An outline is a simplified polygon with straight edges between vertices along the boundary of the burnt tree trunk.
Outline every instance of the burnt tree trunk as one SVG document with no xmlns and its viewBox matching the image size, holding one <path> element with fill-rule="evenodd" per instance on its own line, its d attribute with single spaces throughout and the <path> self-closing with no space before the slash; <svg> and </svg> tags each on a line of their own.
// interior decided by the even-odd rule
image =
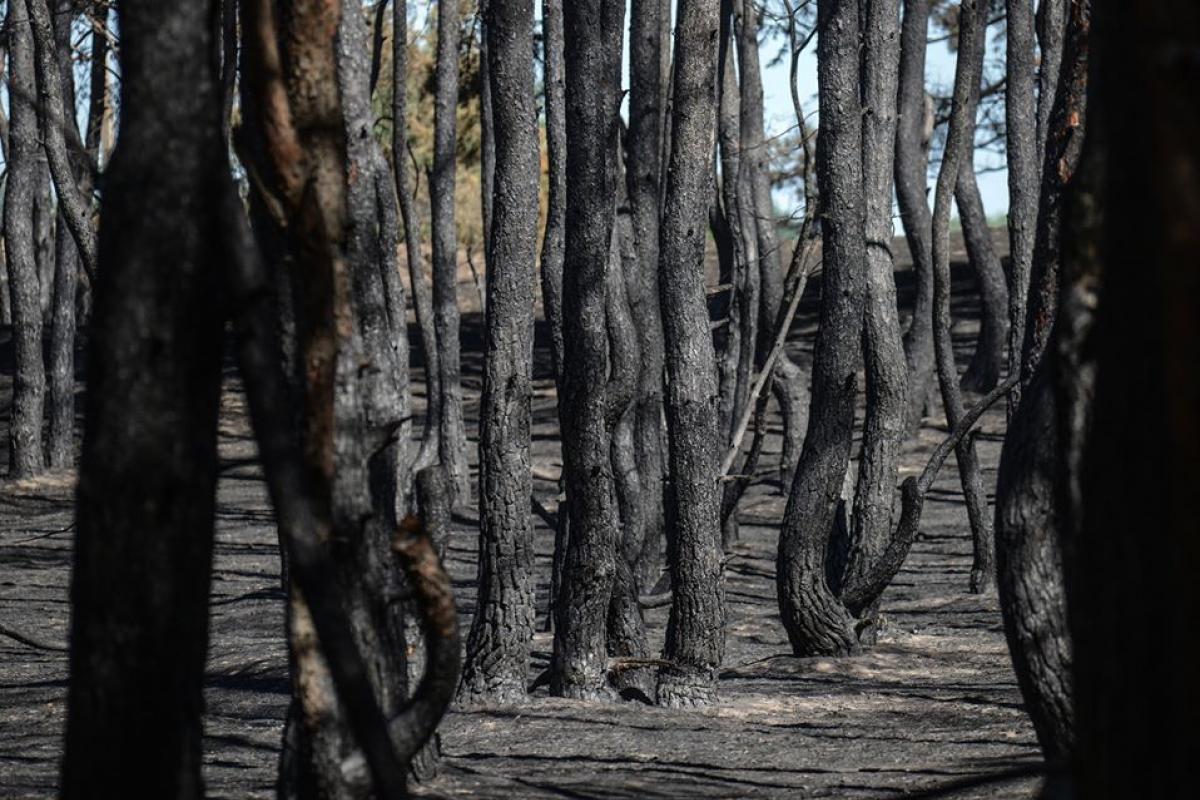
<svg viewBox="0 0 1200 800">
<path fill-rule="evenodd" d="M 951 338 L 949 243 L 949 220 L 951 200 L 963 161 L 972 156 L 974 144 L 972 134 L 984 53 L 986 13 L 982 0 L 963 0 L 959 18 L 959 43 L 950 123 L 946 146 L 935 192 L 933 223 L 935 350 L 943 404 L 949 429 L 955 429 L 965 413 Z M 974 556 L 968 588 L 973 594 L 985 591 L 994 579 L 994 559 L 991 521 L 987 512 L 987 499 L 973 436 L 967 435 L 957 446 L 956 457 L 972 535 Z"/>
<path fill-rule="evenodd" d="M 899 64 L 897 126 L 894 168 L 896 198 L 906 239 L 911 254 L 915 297 L 913 315 L 903 339 L 909 382 L 907 429 L 910 435 L 917 431 L 930 398 L 934 375 L 932 221 L 927 198 L 928 155 L 926 125 L 925 67 L 930 8 L 928 0 L 904 0 Z"/>
<path fill-rule="evenodd" d="M 467 459 L 460 362 L 460 316 L 457 297 L 457 273 L 458 241 L 455 217 L 457 110 L 459 75 L 458 54 L 460 33 L 458 3 L 439 0 L 437 12 L 437 51 L 435 73 L 435 90 L 434 161 L 429 180 L 431 203 L 433 282 L 433 317 L 438 353 L 438 392 L 440 400 L 438 454 L 440 462 L 450 471 L 456 486 L 456 503 L 466 502 L 470 497 L 470 478 Z"/>
<path fill-rule="evenodd" d="M 858 364 L 867 292 L 864 268 L 867 256 L 864 223 L 863 174 L 863 121 L 860 101 L 859 18 L 857 5 L 845 0 L 820 0 L 818 7 L 818 80 L 821 121 L 817 145 L 817 174 L 824 217 L 822 227 L 824 246 L 820 323 L 814 357 L 812 400 L 806 437 L 784 515 L 777 558 L 777 591 L 781 614 L 793 652 L 798 655 L 844 655 L 859 648 L 849 614 L 824 580 L 826 556 L 851 452 Z"/>
<path fill-rule="evenodd" d="M 663 391 L 664 357 L 663 326 L 659 302 L 658 258 L 659 254 L 662 158 L 665 136 L 663 117 L 665 111 L 670 47 L 670 4 L 668 0 L 633 0 L 630 7 L 630 80 L 626 178 L 637 263 L 625 273 L 631 310 L 641 349 L 634 427 L 637 470 L 641 481 L 640 519 L 643 527 L 632 534 L 642 542 L 637 565 L 642 584 L 653 585 L 663 569 L 663 514 L 665 467 L 663 456 L 666 440 L 663 422 Z"/>
<path fill-rule="evenodd" d="M 407 95 L 408 63 L 407 0 L 393 0 L 392 100 L 392 165 L 395 177 L 397 195 L 404 231 L 406 255 L 415 315 L 420 330 L 425 379 L 426 413 L 422 442 L 413 464 L 414 473 L 436 462 L 441 422 L 440 375 L 436 329 L 434 325 L 431 290 L 425 275 L 425 262 L 421 245 L 421 226 L 414 204 L 407 140 Z"/>
<path fill-rule="evenodd" d="M 664 655 L 671 664 L 660 672 L 656 699 L 662 705 L 681 706 L 709 703 L 716 697 L 716 674 L 724 652 L 724 598 L 719 520 L 719 446 L 715 360 L 705 298 L 704 259 L 705 220 L 713 185 L 712 157 L 716 127 L 717 71 L 717 41 L 720 25 L 718 0 L 680 0 L 676 20 L 670 155 L 660 239 L 659 271 L 668 379 L 666 398 L 669 446 L 669 480 L 665 512 L 672 551 L 669 555 L 673 592 Z"/>
<path fill-rule="evenodd" d="M 220 100 L 211 60 L 211 3 L 125 1 L 120 7 L 123 98 L 120 140 L 106 174 L 99 269 L 80 480 L 77 497 L 79 529 L 73 565 L 70 682 L 61 794 L 69 798 L 135 794 L 150 797 L 199 797 L 203 795 L 201 718 L 217 470 L 217 421 L 221 375 L 223 308 L 219 262 L 222 233 L 218 214 L 224 156 L 218 121 Z M 157 46 L 161 30 L 172 30 L 172 48 Z M 172 159 L 162 159 L 162 143 L 172 142 Z"/>
<path fill-rule="evenodd" d="M 973 136 L 973 125 L 971 135 L 972 151 L 963 155 L 954 199 L 958 209 L 967 253 L 976 281 L 980 306 L 980 329 L 976 339 L 974 352 L 961 380 L 963 390 L 980 393 L 989 391 L 997 385 L 1004 366 L 1008 319 L 1008 291 L 1004 271 L 994 246 L 974 169 Z"/>
<path fill-rule="evenodd" d="M 537 244 L 539 158 L 533 68 L 533 0 L 487 3 L 486 31 L 495 137 L 495 174 L 494 215 L 490 229 L 484 347 L 484 375 L 480 417 L 480 536 L 476 612 L 468 640 L 460 699 L 471 701 L 516 702 L 525 698 L 530 647 L 534 630 L 535 602 L 532 570 L 534 555 L 529 499 L 532 493 L 530 446 L 534 276 Z"/>
<path fill-rule="evenodd" d="M 617 0 L 588 0 L 564 6 L 566 157 L 565 260 L 563 270 L 563 335 L 564 339 L 563 392 L 559 399 L 570 532 L 566 547 L 563 577 L 557 600 L 551 691 L 569 697 L 598 697 L 606 691 L 606 614 L 612 591 L 618 527 L 610 453 L 611 432 L 607 423 L 606 379 L 608 367 L 605 288 L 618 176 L 616 159 L 624 3 Z"/>
<path fill-rule="evenodd" d="M 9 433 L 9 479 L 27 478 L 41 473 L 45 467 L 43 451 L 43 409 L 46 382 L 42 348 L 43 324 L 33 210 L 42 172 L 38 164 L 39 137 L 34 66 L 34 46 L 25 0 L 12 0 L 8 5 L 5 26 L 9 59 L 9 131 L 6 154 L 5 200 L 3 212 L 5 251 L 13 330 L 15 371 Z"/>
</svg>

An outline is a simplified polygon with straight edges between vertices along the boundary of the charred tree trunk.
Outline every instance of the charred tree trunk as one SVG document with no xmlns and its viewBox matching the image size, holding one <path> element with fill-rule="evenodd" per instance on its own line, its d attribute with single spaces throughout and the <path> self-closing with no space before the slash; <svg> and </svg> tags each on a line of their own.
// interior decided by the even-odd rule
<svg viewBox="0 0 1200 800">
<path fill-rule="evenodd" d="M 959 18 L 959 45 L 955 76 L 952 113 L 946 146 L 936 188 L 933 221 L 935 353 L 937 358 L 938 376 L 948 426 L 952 429 L 957 427 L 965 411 L 955 361 L 950 329 L 949 215 L 951 199 L 963 161 L 973 152 L 973 124 L 983 61 L 987 14 L 981 0 L 963 0 Z M 975 594 L 985 591 L 994 579 L 994 562 L 991 520 L 987 513 L 987 499 L 972 435 L 966 437 L 957 447 L 956 456 L 973 539 L 974 557 L 968 589 Z"/>
<path fill-rule="evenodd" d="M 973 150 L 974 128 L 972 124 L 971 138 L 972 151 L 964 154 L 955 191 L 955 201 L 958 209 L 968 257 L 976 279 L 980 305 L 980 328 L 972 358 L 961 380 L 963 390 L 981 393 L 989 391 L 998 384 L 1004 364 L 1007 333 L 1008 291 L 1001 261 L 996 253 L 974 170 L 974 155 Z"/>
<path fill-rule="evenodd" d="M 494 89 L 490 56 L 491 38 L 488 32 L 490 0 L 479 0 L 478 16 L 479 22 L 479 54 L 478 85 L 479 97 L 481 215 L 485 271 L 490 265 L 490 251 L 497 163 L 497 150 L 493 93 Z"/>
<path fill-rule="evenodd" d="M 455 218 L 455 202 L 459 39 L 460 35 L 457 3 L 439 0 L 437 20 L 438 39 L 435 74 L 435 99 L 434 162 L 430 177 L 433 277 L 433 317 L 438 353 L 438 377 L 440 406 L 438 451 L 439 461 L 451 472 L 457 491 L 456 503 L 470 499 L 470 478 L 467 460 L 461 379 L 459 330 L 460 318 L 457 296 L 457 258 L 458 242 Z"/>
<path fill-rule="evenodd" d="M 217 421 L 221 375 L 223 308 L 219 262 L 222 233 L 218 213 L 224 158 L 218 123 L 219 96 L 211 64 L 211 3 L 125 1 L 120 7 L 123 96 L 120 143 L 106 174 L 99 273 L 83 451 L 77 500 L 79 525 L 73 568 L 70 681 L 62 792 L 68 798 L 134 794 L 149 797 L 199 797 L 203 795 L 201 717 L 217 469 Z M 156 45 L 162 29 L 174 32 L 170 50 Z M 172 159 L 162 159 L 162 142 L 172 142 Z M 9 3 L 10 14 L 23 12 L 19 0 Z"/>
<path fill-rule="evenodd" d="M 34 44 L 25 0 L 9 0 L 5 25 L 9 63 L 8 85 L 10 125 L 7 145 L 4 213 L 4 237 L 13 330 L 15 370 L 9 434 L 9 478 L 27 478 L 41 473 L 45 466 L 42 437 L 45 378 L 42 349 L 43 324 L 33 210 L 41 173 L 38 163 L 39 138 L 34 71 Z"/>
<path fill-rule="evenodd" d="M 798 655 L 841 655 L 855 651 L 858 646 L 848 612 L 823 580 L 829 541 L 850 456 L 858 364 L 867 292 L 863 266 L 866 261 L 863 188 L 863 119 L 860 101 L 859 20 L 857 5 L 843 0 L 820 0 L 818 7 L 818 78 L 821 121 L 817 145 L 817 170 L 822 208 L 824 249 L 819 332 L 814 356 L 812 402 L 804 445 L 784 515 L 777 558 L 777 589 L 782 619 L 794 653 Z"/>
<path fill-rule="evenodd" d="M 533 543 L 529 501 L 531 494 L 530 447 L 534 272 L 536 256 L 539 162 L 532 54 L 533 0 L 488 3 L 486 29 L 496 154 L 495 175 L 494 216 L 490 230 L 484 353 L 484 378 L 480 425 L 480 540 L 476 612 L 470 633 L 460 698 L 469 701 L 515 702 L 525 698 L 529 652 L 534 629 Z"/>
<path fill-rule="evenodd" d="M 663 569 L 663 513 L 665 470 L 663 456 L 666 440 L 663 418 L 664 342 L 659 297 L 658 257 L 659 253 L 662 157 L 665 135 L 663 123 L 668 77 L 663 65 L 670 62 L 670 3 L 666 0 L 633 0 L 630 9 L 630 57 L 629 128 L 627 138 L 627 186 L 637 264 L 625 274 L 631 310 L 641 349 L 634 427 L 637 471 L 641 481 L 640 517 L 643 528 L 632 535 L 641 541 L 637 565 L 642 584 L 653 585 Z"/>
<path fill-rule="evenodd" d="M 407 0 L 393 0 L 392 100 L 392 165 L 395 177 L 397 195 L 404 231 L 406 255 L 415 315 L 420 330 L 425 379 L 426 413 L 422 442 L 413 464 L 414 473 L 436 462 L 441 423 L 440 373 L 436 330 L 434 324 L 431 290 L 425 276 L 425 263 L 421 245 L 421 226 L 414 204 L 407 141 L 407 95 L 408 63 Z"/>
<path fill-rule="evenodd" d="M 669 480 L 666 511 L 667 525 L 672 528 L 670 562 L 673 592 L 664 655 L 673 665 L 660 671 L 657 698 L 662 705 L 683 706 L 712 702 L 716 691 L 716 674 L 724 651 L 724 599 L 719 520 L 717 397 L 715 361 L 705 299 L 704 262 L 705 219 L 713 184 L 712 156 L 716 126 L 715 109 L 717 94 L 717 41 L 720 25 L 718 0 L 681 0 L 676 19 L 670 158 L 660 238 L 659 275 L 665 337 L 668 380 L 666 405 L 669 442 Z"/>
<path fill-rule="evenodd" d="M 566 88 L 567 180 L 563 281 L 564 391 L 559 401 L 570 524 L 562 582 L 557 602 L 551 689 L 557 695 L 594 698 L 603 694 L 606 663 L 606 614 L 612 592 L 618 528 L 610 454 L 611 432 L 607 423 L 606 379 L 608 362 L 605 304 L 605 276 L 610 247 L 618 174 L 616 158 L 624 2 L 613 0 L 588 0 L 564 6 L 564 43 Z"/>
<path fill-rule="evenodd" d="M 898 85 L 898 106 L 894 169 L 896 193 L 902 224 L 912 259 L 915 296 L 913 315 L 903 341 L 909 382 L 907 430 L 910 435 L 917 431 L 930 398 L 935 367 L 933 339 L 933 288 L 932 221 L 927 198 L 928 153 L 927 149 L 925 91 L 925 66 L 930 9 L 928 0 L 904 0 Z"/>
<path fill-rule="evenodd" d="M 1200 478 L 1200 445 L 1193 410 L 1200 404 L 1197 249 L 1200 245 L 1200 199 L 1194 177 L 1200 167 L 1200 123 L 1195 102 L 1195 69 L 1184 55 L 1200 49 L 1200 16 L 1195 4 L 1170 0 L 1133 6 L 1104 1 L 1095 3 L 1096 67 L 1088 125 L 1089 153 L 1081 170 L 1098 167 L 1099 210 L 1083 206 L 1084 223 L 1065 245 L 1062 322 L 1084 337 L 1075 353 L 1083 360 L 1064 376 L 1063 397 L 1070 408 L 1074 381 L 1087 390 L 1094 372 L 1089 424 L 1076 418 L 1068 425 L 1082 437 L 1074 466 L 1080 492 L 1070 520 L 1068 573 L 1076 662 L 1077 746 L 1072 768 L 1077 796 L 1102 799 L 1135 796 L 1182 798 L 1191 793 L 1200 759 L 1197 737 L 1163 734 L 1193 728 L 1200 713 L 1200 693 L 1188 653 L 1162 651 L 1162 644 L 1200 618 L 1192 577 L 1200 565 L 1192 488 Z M 1098 285 L 1100 294 L 1093 324 L 1088 319 Z M 1146 547 L 1145 531 L 1153 531 L 1154 546 Z M 1132 675 L 1138 689 L 1126 690 Z M 1094 327 L 1078 330 L 1080 320 Z"/>
</svg>

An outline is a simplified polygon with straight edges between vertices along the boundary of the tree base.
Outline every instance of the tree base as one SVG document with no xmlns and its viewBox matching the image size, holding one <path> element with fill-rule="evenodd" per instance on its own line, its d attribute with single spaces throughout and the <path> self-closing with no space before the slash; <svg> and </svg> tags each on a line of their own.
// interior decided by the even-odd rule
<svg viewBox="0 0 1200 800">
<path fill-rule="evenodd" d="M 713 705 L 717 702 L 717 683 L 715 674 L 711 671 L 695 669 L 683 669 L 676 667 L 664 667 L 659 671 L 656 698 L 658 706 L 670 708 L 701 708 Z"/>
</svg>

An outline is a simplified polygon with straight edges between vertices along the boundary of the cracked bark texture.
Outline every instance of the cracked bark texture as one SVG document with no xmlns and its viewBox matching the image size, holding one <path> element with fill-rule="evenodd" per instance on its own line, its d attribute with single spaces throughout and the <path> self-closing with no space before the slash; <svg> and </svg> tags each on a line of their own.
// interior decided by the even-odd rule
<svg viewBox="0 0 1200 800">
<path fill-rule="evenodd" d="M 949 245 L 949 220 L 951 197 L 957 183 L 962 162 L 973 152 L 973 123 L 983 62 L 986 27 L 986 10 L 981 0 L 963 0 L 959 20 L 959 43 L 949 132 L 935 191 L 933 223 L 935 350 L 942 400 L 950 429 L 956 428 L 965 412 L 955 361 L 951 336 Z M 992 530 L 978 459 L 972 436 L 967 436 L 957 446 L 956 455 L 973 541 L 974 558 L 968 589 L 973 593 L 981 593 L 991 585 L 995 573 Z"/>
<path fill-rule="evenodd" d="M 606 693 L 606 614 L 612 590 L 619 525 L 610 457 L 611 432 L 607 422 L 606 379 L 609 361 L 605 309 L 605 274 L 609 257 L 618 175 L 616 159 L 624 3 L 613 0 L 588 0 L 564 6 L 566 158 L 565 256 L 563 274 L 564 393 L 559 400 L 570 531 L 566 547 L 562 586 L 557 597 L 551 692 L 568 697 L 599 697 Z"/>
<path fill-rule="evenodd" d="M 9 479 L 34 477 L 45 468 L 42 439 L 46 379 L 42 352 L 43 320 L 38 262 L 36 254 L 33 207 L 41 172 L 38 166 L 39 136 L 34 73 L 34 47 L 25 0 L 12 0 L 8 4 L 5 26 L 9 61 L 9 131 L 5 158 L 7 170 L 3 214 L 5 251 L 12 319 L 15 369 L 9 439 Z"/>
<path fill-rule="evenodd" d="M 470 477 L 466 457 L 466 441 L 461 380 L 460 351 L 460 316 L 457 297 L 457 273 L 458 241 L 455 217 L 457 102 L 459 86 L 459 12 L 456 0 L 439 0 L 437 10 L 437 42 L 434 99 L 435 112 L 433 165 L 429 178 L 431 211 L 433 279 L 432 284 L 433 319 L 438 351 L 438 391 L 440 403 L 439 421 L 438 460 L 451 472 L 456 488 L 456 503 L 466 502 L 470 497 Z"/>
<path fill-rule="evenodd" d="M 202 711 L 217 470 L 216 434 L 221 374 L 223 303 L 219 269 L 221 230 L 217 213 L 224 157 L 218 120 L 219 98 L 211 65 L 211 3 L 125 1 L 120 7 L 122 100 L 120 141 L 106 173 L 99 269 L 80 480 L 77 492 L 79 531 L 72 577 L 71 675 L 61 787 L 64 798 L 133 794 L 150 797 L 202 797 Z M 158 46 L 162 30 L 171 30 L 171 49 Z M 162 142 L 171 141 L 171 159 L 162 159 Z M 10 20 L 25 4 L 9 3 Z"/>
<path fill-rule="evenodd" d="M 863 174 L 863 120 L 860 100 L 859 19 L 857 4 L 841 0 L 818 0 L 818 93 L 821 121 L 817 145 L 817 176 L 824 212 L 822 231 L 824 250 L 819 329 L 814 354 L 812 401 L 806 437 L 784 514 L 777 557 L 777 594 L 782 618 L 793 652 L 798 656 L 850 654 L 858 649 L 852 618 L 824 580 L 826 556 L 850 456 L 858 364 L 866 298 Z"/>
<path fill-rule="evenodd" d="M 529 500 L 533 490 L 530 468 L 531 383 L 534 316 L 533 305 L 537 233 L 539 160 L 533 67 L 533 0 L 487 3 L 486 31 L 494 125 L 495 161 L 494 199 L 488 262 L 484 349 L 484 374 L 480 426 L 480 532 L 477 607 L 470 633 L 459 698 L 467 701 L 516 702 L 525 698 L 530 647 L 534 630 L 533 544 Z"/>
<path fill-rule="evenodd" d="M 706 305 L 704 275 L 705 218 L 713 188 L 712 155 L 716 130 L 717 54 L 720 10 L 718 0 L 681 0 L 676 18 L 670 160 L 667 174 L 659 260 L 660 298 L 663 311 L 668 381 L 666 396 L 669 448 L 669 483 L 665 510 L 672 551 L 669 555 L 673 592 L 663 657 L 672 664 L 660 671 L 657 695 L 658 703 L 675 707 L 712 702 L 716 694 L 716 675 L 724 650 L 724 600 L 719 522 L 717 395 L 715 360 Z"/>
<path fill-rule="evenodd" d="M 905 235 L 913 263 L 915 298 L 913 315 L 903 339 L 909 386 L 907 421 L 907 430 L 910 435 L 918 431 L 931 392 L 934 377 L 932 219 L 927 199 L 928 137 L 926 130 L 925 66 L 930 8 L 929 0 L 904 0 L 902 16 L 894 172 L 896 196 Z"/>
</svg>

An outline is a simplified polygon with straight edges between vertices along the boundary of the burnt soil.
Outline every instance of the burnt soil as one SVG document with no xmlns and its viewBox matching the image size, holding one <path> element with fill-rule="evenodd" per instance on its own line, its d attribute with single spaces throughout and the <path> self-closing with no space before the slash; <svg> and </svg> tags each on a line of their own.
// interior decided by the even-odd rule
<svg viewBox="0 0 1200 800">
<path fill-rule="evenodd" d="M 841 659 L 791 658 L 775 605 L 774 554 L 785 498 L 774 467 L 780 447 L 777 434 L 767 440 L 764 475 L 752 486 L 740 510 L 741 539 L 729 554 L 727 566 L 727 646 L 717 706 L 699 711 L 665 710 L 634 702 L 588 703 L 549 697 L 543 687 L 521 706 L 451 711 L 441 726 L 442 772 L 421 794 L 442 797 L 602 798 L 893 797 L 942 788 L 946 797 L 1030 797 L 1037 788 L 1036 772 L 1041 758 L 1011 669 L 994 591 L 978 597 L 966 593 L 972 550 L 954 459 L 949 460 L 926 503 L 919 541 L 881 603 L 886 623 L 877 646 L 861 656 Z M 222 456 L 207 691 L 205 779 L 211 797 L 272 797 L 288 691 L 277 541 L 235 370 L 229 365 L 220 427 Z M 0 634 L 0 797 L 47 797 L 56 794 L 67 681 L 66 638 L 73 521 L 72 473 L 0 485 L 0 626 L 36 640 L 37 648 Z M 534 417 L 535 498 L 552 513 L 556 509 L 559 441 L 545 330 L 539 329 Z M 476 520 L 466 512 L 457 516 L 448 561 L 466 631 L 474 603 Z M 965 367 L 979 322 L 971 274 L 957 264 L 954 297 L 959 368 Z M 918 471 L 946 430 L 941 408 L 934 407 L 902 457 L 901 478 Z M 478 419 L 480 317 L 464 318 L 465 369 L 470 436 Z M 810 367 L 819 280 L 810 288 L 789 341 L 789 351 L 802 367 Z M 987 484 L 993 487 L 1005 420 L 1000 405 L 984 416 L 978 441 Z M 7 415 L 12 379 L 10 336 L 0 330 L 0 459 L 7 464 Z M 553 533 L 536 517 L 540 625 L 546 602 Z M 531 680 L 549 663 L 550 634 L 536 635 Z M 666 607 L 646 611 L 653 649 L 662 646 Z M 902 306 L 912 299 L 910 274 L 898 272 Z M 417 411 L 423 401 L 420 368 L 414 369 Z"/>
</svg>

